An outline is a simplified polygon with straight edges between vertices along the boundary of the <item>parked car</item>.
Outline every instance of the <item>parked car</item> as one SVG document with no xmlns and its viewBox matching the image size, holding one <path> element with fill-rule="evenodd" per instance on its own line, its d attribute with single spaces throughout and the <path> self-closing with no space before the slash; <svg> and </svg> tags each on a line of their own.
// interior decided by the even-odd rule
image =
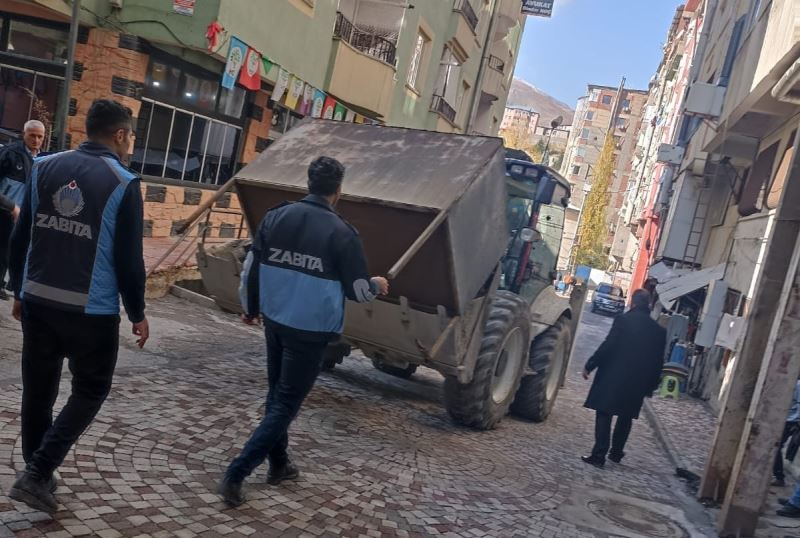
<svg viewBox="0 0 800 538">
<path fill-rule="evenodd" d="M 611 314 L 615 316 L 623 313 L 625 306 L 625 298 L 623 290 L 618 286 L 606 283 L 598 284 L 598 286 L 593 295 L 591 312 L 601 312 Z"/>
</svg>

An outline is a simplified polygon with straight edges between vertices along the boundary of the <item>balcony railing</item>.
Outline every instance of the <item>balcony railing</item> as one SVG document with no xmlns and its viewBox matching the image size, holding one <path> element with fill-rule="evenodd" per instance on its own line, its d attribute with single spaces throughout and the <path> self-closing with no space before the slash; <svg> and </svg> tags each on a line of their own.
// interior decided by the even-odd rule
<svg viewBox="0 0 800 538">
<path fill-rule="evenodd" d="M 431 110 L 439 114 L 452 123 L 455 123 L 456 113 L 455 109 L 449 104 L 445 101 L 444 97 L 438 95 L 434 95 L 431 106 Z"/>
<path fill-rule="evenodd" d="M 458 11 L 464 16 L 466 20 L 473 32 L 476 30 L 478 23 L 478 17 L 469 1 L 470 0 L 455 0 L 454 11 Z"/>
<path fill-rule="evenodd" d="M 489 58 L 488 65 L 489 67 L 498 71 L 502 74 L 504 72 L 505 64 L 501 59 L 495 56 L 491 55 Z"/>
<path fill-rule="evenodd" d="M 340 12 L 338 12 L 334 32 L 334 36 L 346 42 L 358 50 L 390 65 L 394 65 L 396 56 L 396 45 L 391 41 L 378 35 L 361 30 L 350 21 Z"/>
</svg>

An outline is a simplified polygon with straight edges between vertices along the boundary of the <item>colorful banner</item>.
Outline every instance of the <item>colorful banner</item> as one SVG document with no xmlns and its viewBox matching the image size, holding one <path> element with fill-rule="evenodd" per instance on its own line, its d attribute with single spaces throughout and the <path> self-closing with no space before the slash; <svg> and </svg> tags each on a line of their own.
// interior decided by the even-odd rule
<svg viewBox="0 0 800 538">
<path fill-rule="evenodd" d="M 344 106 L 339 103 L 336 103 L 333 116 L 333 119 L 337 121 L 342 121 L 345 119 L 345 115 L 347 110 Z"/>
<path fill-rule="evenodd" d="M 355 114 L 354 122 L 360 124 L 361 124 L 365 123 L 365 117 L 359 114 Z"/>
<path fill-rule="evenodd" d="M 178 14 L 190 16 L 194 15 L 195 7 L 195 0 L 173 0 L 173 11 Z"/>
<path fill-rule="evenodd" d="M 287 89 L 290 79 L 290 73 L 281 67 L 271 98 L 271 100 L 278 101 L 282 98 L 284 93 Z"/>
<path fill-rule="evenodd" d="M 230 47 L 225 68 L 223 75 L 222 84 L 223 88 L 231 89 L 234 87 L 240 70 L 243 64 L 247 50 L 247 46 L 241 41 L 235 37 L 231 37 Z"/>
<path fill-rule="evenodd" d="M 303 94 L 303 98 L 301 107 L 299 112 L 303 115 L 309 115 L 311 111 L 313 105 L 313 101 L 314 89 L 311 85 L 305 83 Z"/>
<path fill-rule="evenodd" d="M 336 107 L 340 105 L 331 97 L 329 95 L 325 100 L 323 108 L 322 117 L 325 119 L 334 119 L 334 112 Z"/>
<path fill-rule="evenodd" d="M 251 48 L 248 48 L 246 59 L 240 73 L 239 83 L 250 90 L 260 90 L 261 86 L 261 74 L 260 70 L 262 62 L 260 53 Z"/>
<path fill-rule="evenodd" d="M 266 78 L 269 74 L 273 66 L 273 62 L 266 57 L 262 55 L 262 63 L 263 73 Z"/>
<path fill-rule="evenodd" d="M 295 110 L 303 93 L 304 82 L 292 74 L 288 88 L 288 93 L 285 102 L 286 107 L 291 110 Z"/>
<path fill-rule="evenodd" d="M 311 111 L 311 116 L 314 118 L 319 118 L 322 116 L 324 105 L 326 95 L 320 90 L 315 90 L 313 100 Z"/>
<path fill-rule="evenodd" d="M 355 112 L 351 110 L 347 110 L 346 116 L 345 117 L 345 121 L 351 123 L 355 121 L 356 112 L 355 114 Z"/>
</svg>

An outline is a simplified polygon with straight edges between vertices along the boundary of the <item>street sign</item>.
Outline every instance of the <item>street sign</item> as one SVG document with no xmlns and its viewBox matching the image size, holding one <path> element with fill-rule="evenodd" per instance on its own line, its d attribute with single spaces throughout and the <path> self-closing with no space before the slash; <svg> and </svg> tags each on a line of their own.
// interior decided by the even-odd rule
<svg viewBox="0 0 800 538">
<path fill-rule="evenodd" d="M 551 18 L 553 8 L 554 0 L 522 0 L 522 14 L 529 15 Z"/>
</svg>

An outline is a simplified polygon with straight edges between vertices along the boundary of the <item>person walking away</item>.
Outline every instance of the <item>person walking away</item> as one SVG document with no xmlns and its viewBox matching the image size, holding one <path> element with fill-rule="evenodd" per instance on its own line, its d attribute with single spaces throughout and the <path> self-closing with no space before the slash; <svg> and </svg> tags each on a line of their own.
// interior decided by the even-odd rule
<svg viewBox="0 0 800 538">
<path fill-rule="evenodd" d="M 785 487 L 785 475 L 783 461 L 784 457 L 783 453 L 783 449 L 787 442 L 797 431 L 800 426 L 800 379 L 798 379 L 793 395 L 792 403 L 787 417 L 782 435 L 778 444 L 773 466 L 773 476 L 774 478 L 772 486 Z"/>
<path fill-rule="evenodd" d="M 23 139 L 0 148 L 0 205 L 3 209 L 0 213 L 0 300 L 7 300 L 6 283 L 5 279 L 7 271 L 10 237 L 24 196 L 25 186 L 30 175 L 33 160 L 40 152 L 45 136 L 45 127 L 43 123 L 37 120 L 31 120 L 23 125 Z M 14 207 L 7 209 L 10 203 Z"/>
<path fill-rule="evenodd" d="M 22 446 L 26 469 L 13 485 L 8 496 L 41 511 L 52 513 L 57 509 L 53 474 L 77 439 L 91 423 L 110 390 L 118 351 L 120 294 L 140 348 L 144 345 L 150 333 L 144 310 L 145 273 L 142 250 L 143 208 L 138 177 L 121 164 L 120 159 L 128 153 L 133 139 L 131 111 L 112 100 L 96 100 L 91 106 L 86 117 L 86 131 L 89 139 L 76 150 L 55 154 L 35 160 L 18 222 L 11 239 L 10 274 L 15 298 L 12 314 L 23 324 L 22 368 L 23 389 L 21 414 Z M 58 393 L 63 357 L 67 357 L 72 375 L 72 393 L 54 422 L 51 413 Z"/>
<path fill-rule="evenodd" d="M 581 457 L 584 462 L 602 468 L 607 457 L 618 464 L 625 455 L 624 449 L 632 427 L 632 420 L 638 418 L 644 398 L 657 389 L 663 365 L 667 331 L 650 318 L 651 294 L 642 288 L 633 292 L 631 311 L 615 318 L 611 330 L 602 344 L 586 363 L 583 375 L 587 380 L 593 370 L 597 372 L 584 406 L 596 411 L 595 443 L 590 456 Z M 617 417 L 612 439 L 611 430 L 613 416 Z"/>
<path fill-rule="evenodd" d="M 244 265 L 241 294 L 246 303 L 243 318 L 247 324 L 256 324 L 259 314 L 263 318 L 267 352 L 268 392 L 264 416 L 239 455 L 230 464 L 217 490 L 228 506 L 238 506 L 246 501 L 242 491 L 243 482 L 265 459 L 269 460 L 268 484 L 274 485 L 299 476 L 299 471 L 288 457 L 288 429 L 319 374 L 326 345 L 342 333 L 344 318 L 345 298 L 359 302 L 371 301 L 379 294 L 388 294 L 388 281 L 382 277 L 369 277 L 363 247 L 356 230 L 333 210 L 341 194 L 344 167 L 334 159 L 322 156 L 314 160 L 308 168 L 308 196 L 296 203 L 285 203 L 267 212 L 256 234 Z"/>
</svg>

